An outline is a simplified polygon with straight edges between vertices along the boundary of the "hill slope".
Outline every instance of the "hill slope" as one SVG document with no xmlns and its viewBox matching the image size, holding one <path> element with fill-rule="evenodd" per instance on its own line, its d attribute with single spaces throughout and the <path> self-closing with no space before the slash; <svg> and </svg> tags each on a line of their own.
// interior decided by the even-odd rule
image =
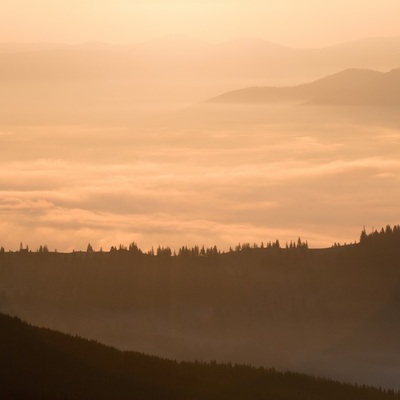
<svg viewBox="0 0 400 400">
<path fill-rule="evenodd" d="M 359 398 L 375 400 L 392 399 L 399 399 L 400 395 L 371 388 L 362 388 L 292 373 L 279 373 L 273 370 L 258 369 L 242 366 L 190 363 L 179 363 L 132 352 L 124 352 L 92 342 L 41 328 L 32 327 L 17 319 L 0 314 L 0 366 L 2 373 L 0 377 L 0 396 L 9 400 L 25 398 L 34 399 L 130 399 L 134 398 L 149 399 L 171 399 L 222 399 L 226 398 L 247 399 L 269 398 L 290 399 L 354 399 Z"/>
<path fill-rule="evenodd" d="M 225 93 L 208 101 L 208 103 L 235 104 L 252 104 L 286 102 L 303 103 L 319 105 L 340 105 L 344 106 L 353 105 L 380 106 L 400 106 L 400 69 L 395 69 L 387 73 L 383 73 L 370 70 L 349 69 L 333 75 L 323 78 L 311 83 L 290 87 L 252 87 Z"/>
<path fill-rule="evenodd" d="M 144 254 L 136 248 L 97 252 L 63 254 L 59 253 L 0 252 L 0 311 L 20 317 L 34 324 L 94 339 L 121 349 L 131 349 L 172 359 L 234 362 L 307 372 L 318 373 L 337 379 L 400 389 L 400 350 L 398 344 L 400 325 L 393 320 L 399 310 L 400 274 L 398 263 L 400 252 L 400 226 L 361 239 L 361 243 L 324 249 L 310 249 L 300 246 L 283 249 L 275 244 L 254 248 L 245 244 L 227 253 L 208 251 L 202 255 L 199 249 L 181 249 L 178 255 L 160 251 L 158 255 Z M 353 371 L 343 372 L 352 363 Z M 371 361 L 371 352 L 379 356 Z M 311 359 L 317 360 L 309 369 Z M 342 359 L 335 357 L 339 353 L 344 355 Z"/>
</svg>

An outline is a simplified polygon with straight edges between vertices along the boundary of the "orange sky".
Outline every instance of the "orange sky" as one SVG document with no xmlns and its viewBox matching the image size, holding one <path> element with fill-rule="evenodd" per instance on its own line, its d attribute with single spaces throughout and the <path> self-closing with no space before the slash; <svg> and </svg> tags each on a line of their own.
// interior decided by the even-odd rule
<svg viewBox="0 0 400 400">
<path fill-rule="evenodd" d="M 184 0 L 148 0 L 144 1 L 120 0 L 15 0 L 1 4 L 2 22 L 0 29 L 0 40 L 4 42 L 14 41 L 83 42 L 87 41 L 128 42 L 146 41 L 157 37 L 175 34 L 187 34 L 211 41 L 221 41 L 242 36 L 261 37 L 282 44 L 294 47 L 318 47 L 366 37 L 400 35 L 400 26 L 398 19 L 400 12 L 400 0 L 276 0 L 269 1 L 253 0 Z"/>
<path fill-rule="evenodd" d="M 279 239 L 283 243 L 301 236 L 316 248 L 356 240 L 362 228 L 398 223 L 400 191 L 399 130 L 391 127 L 394 117 L 379 111 L 376 124 L 372 114 L 358 116 L 360 123 L 309 108 L 276 108 L 232 111 L 182 107 L 234 89 L 255 85 L 301 83 L 351 67 L 387 70 L 398 67 L 397 51 L 388 46 L 372 47 L 358 58 L 343 56 L 324 57 L 329 51 L 281 52 L 299 54 L 323 54 L 289 66 L 286 58 L 265 69 L 257 51 L 241 64 L 235 53 L 232 64 L 215 62 L 212 51 L 199 63 L 208 68 L 198 68 L 197 57 L 188 57 L 193 47 L 179 47 L 176 64 L 172 56 L 159 68 L 150 56 L 126 62 L 123 57 L 110 64 L 88 52 L 82 63 L 78 62 L 81 52 L 15 56 L 3 49 L 0 127 L 0 246 L 17 249 L 21 241 L 35 249 L 44 244 L 62 251 L 85 249 L 89 241 L 97 249 L 136 241 L 144 250 L 160 244 L 176 249 L 182 245 L 217 245 L 225 250 L 239 242 L 258 242 Z M 0 42 L 88 42 L 133 43 L 170 35 L 183 34 L 214 42 L 240 37 L 257 37 L 293 47 L 320 47 L 367 37 L 400 36 L 400 0 L 214 0 L 137 1 L 129 0 L 14 0 L 3 3 L 1 9 Z M 232 41 L 244 55 L 249 41 Z M 169 107 L 179 108 L 180 112 L 169 114 Z"/>
</svg>

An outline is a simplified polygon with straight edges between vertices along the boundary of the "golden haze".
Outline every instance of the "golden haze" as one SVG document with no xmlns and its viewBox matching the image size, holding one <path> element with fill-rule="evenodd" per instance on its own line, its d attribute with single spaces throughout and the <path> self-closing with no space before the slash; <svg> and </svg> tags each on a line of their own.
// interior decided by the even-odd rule
<svg viewBox="0 0 400 400">
<path fill-rule="evenodd" d="M 238 37 L 261 37 L 290 47 L 319 47 L 367 37 L 400 35 L 398 20 L 400 13 L 400 3 L 396 0 L 352 0 L 348 1 L 290 0 L 269 1 L 253 0 L 182 1 L 152 0 L 145 1 L 109 0 L 63 1 L 55 0 L 3 2 L 2 7 L 2 23 L 0 29 L 0 37 L 3 42 L 81 42 L 94 41 L 120 43 L 128 43 L 145 41 L 168 35 L 185 34 L 213 42 L 217 42 Z"/>
</svg>

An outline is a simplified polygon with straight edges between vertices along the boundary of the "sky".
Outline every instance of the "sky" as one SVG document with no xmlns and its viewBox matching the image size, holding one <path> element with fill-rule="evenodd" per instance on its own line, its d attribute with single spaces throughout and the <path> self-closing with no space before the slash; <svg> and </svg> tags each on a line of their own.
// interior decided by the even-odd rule
<svg viewBox="0 0 400 400">
<path fill-rule="evenodd" d="M 117 43 L 129 43 L 146 41 L 170 35 L 183 34 L 214 42 L 218 42 L 238 37 L 258 37 L 291 47 L 323 47 L 346 41 L 379 36 L 400 36 L 400 25 L 397 20 L 400 13 L 400 2 L 396 0 L 275 0 L 268 1 L 254 0 L 148 0 L 144 1 L 120 0 L 73 0 L 69 1 L 51 0 L 16 0 L 5 2 L 1 6 L 2 22 L 0 28 L 0 42 L 82 42 L 95 41 Z"/>
<path fill-rule="evenodd" d="M 275 108 L 258 110 L 224 110 L 182 109 L 180 90 L 191 105 L 226 91 L 254 85 L 266 85 L 271 79 L 304 82 L 304 75 L 319 73 L 313 79 L 347 68 L 383 68 L 387 71 L 398 66 L 397 50 L 390 44 L 376 56 L 376 46 L 353 57 L 349 52 L 278 51 L 274 65 L 269 52 L 261 61 L 257 48 L 254 54 L 242 45 L 232 57 L 230 44 L 247 43 L 252 41 L 233 41 L 226 46 L 204 46 L 226 49 L 220 52 L 228 61 L 216 58 L 213 52 L 182 51 L 163 53 L 159 46 L 133 46 L 150 49 L 146 57 L 126 58 L 122 56 L 99 58 L 97 52 L 6 52 L 14 46 L 4 46 L 0 58 L 2 68 L 0 102 L 0 246 L 17 250 L 21 241 L 34 249 L 44 244 L 62 251 L 86 248 L 88 241 L 97 249 L 136 241 L 144 250 L 154 246 L 215 245 L 225 250 L 239 242 L 258 243 L 278 239 L 283 243 L 303 237 L 313 248 L 357 240 L 363 226 L 379 228 L 399 221 L 400 178 L 398 117 L 378 112 L 378 122 L 363 114 L 353 123 L 353 116 L 340 122 L 337 115 L 292 108 L 278 112 Z M 292 47 L 321 47 L 368 37 L 400 36 L 400 0 L 361 1 L 281 0 L 277 1 L 239 0 L 194 1 L 50 0 L 13 0 L 1 5 L 0 42 L 52 42 L 77 43 L 88 42 L 135 43 L 178 34 L 193 36 L 213 43 L 240 37 L 256 37 Z M 285 58 L 286 54 L 305 55 L 305 59 Z M 179 112 L 168 114 L 179 103 Z M 153 55 L 155 48 L 163 57 Z"/>
</svg>

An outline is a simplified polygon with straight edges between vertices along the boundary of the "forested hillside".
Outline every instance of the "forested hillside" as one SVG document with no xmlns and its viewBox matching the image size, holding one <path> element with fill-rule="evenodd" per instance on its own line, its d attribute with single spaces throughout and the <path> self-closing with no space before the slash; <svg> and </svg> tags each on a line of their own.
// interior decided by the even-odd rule
<svg viewBox="0 0 400 400">
<path fill-rule="evenodd" d="M 384 391 L 368 387 L 358 387 L 289 372 L 281 373 L 271 369 L 249 367 L 240 365 L 208 363 L 181 363 L 131 352 L 123 352 L 94 342 L 48 330 L 29 326 L 18 319 L 0 314 L 0 397 L 7 400 L 22 399 L 117 399 L 121 400 L 134 398 L 147 399 L 262 399 L 269 398 L 287 400 L 315 399 L 338 400 L 354 399 L 373 400 L 395 400 L 400 398 L 400 394 L 393 391 Z"/>
<path fill-rule="evenodd" d="M 229 252 L 221 253 L 216 249 L 182 248 L 175 257 L 168 248 L 144 254 L 137 246 L 114 248 L 109 252 L 77 252 L 68 254 L 52 253 L 42 248 L 40 252 L 30 252 L 23 248 L 18 252 L 1 252 L 0 257 L 0 306 L 2 311 L 16 315 L 33 323 L 98 340 L 125 349 L 131 349 L 181 360 L 217 360 L 223 362 L 238 362 L 323 373 L 333 377 L 398 388 L 400 365 L 400 353 L 397 343 L 400 327 L 396 320 L 400 283 L 400 227 L 389 228 L 369 235 L 363 232 L 359 243 L 315 250 L 300 241 L 283 249 L 276 243 L 260 246 L 241 245 Z M 363 359 L 355 365 L 349 364 L 346 355 L 349 347 Z M 333 362 L 339 352 L 344 353 L 343 363 L 353 366 L 345 372 Z M 353 346 L 364 341 L 368 346 Z"/>
</svg>

